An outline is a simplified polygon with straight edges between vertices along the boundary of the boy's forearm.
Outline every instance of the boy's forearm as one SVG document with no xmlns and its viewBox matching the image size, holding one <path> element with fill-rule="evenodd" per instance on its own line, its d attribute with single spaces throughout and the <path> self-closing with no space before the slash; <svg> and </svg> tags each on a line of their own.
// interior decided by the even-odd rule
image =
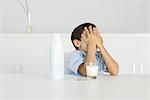
<svg viewBox="0 0 150 100">
<path fill-rule="evenodd" d="M 119 73 L 119 67 L 115 60 L 111 57 L 103 45 L 100 46 L 101 53 L 106 64 L 109 72 L 113 75 L 115 75 Z"/>
<path fill-rule="evenodd" d="M 78 72 L 83 76 L 84 76 L 88 75 L 86 73 L 86 64 L 89 64 L 90 62 L 94 62 L 95 60 L 96 47 L 94 45 L 93 47 L 93 43 L 92 45 L 88 45 L 87 57 L 86 58 L 85 62 L 79 66 Z"/>
<path fill-rule="evenodd" d="M 85 64 L 89 64 L 90 62 L 94 62 L 95 60 L 96 46 L 92 44 L 89 44 L 88 47 L 87 56 L 85 62 Z"/>
</svg>

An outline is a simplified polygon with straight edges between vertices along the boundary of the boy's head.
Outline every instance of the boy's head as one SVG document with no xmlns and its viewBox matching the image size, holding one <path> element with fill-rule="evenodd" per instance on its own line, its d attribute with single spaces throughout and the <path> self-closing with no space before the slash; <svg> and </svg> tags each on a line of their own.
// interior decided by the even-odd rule
<svg viewBox="0 0 150 100">
<path fill-rule="evenodd" d="M 87 27 L 92 26 L 92 28 L 96 27 L 94 24 L 90 23 L 85 23 L 83 24 L 82 24 L 76 27 L 73 31 L 71 35 L 71 40 L 73 44 L 77 51 L 78 50 L 87 51 L 87 44 L 85 43 L 86 42 L 81 39 L 81 35 L 83 32 L 85 27 L 89 28 Z"/>
</svg>

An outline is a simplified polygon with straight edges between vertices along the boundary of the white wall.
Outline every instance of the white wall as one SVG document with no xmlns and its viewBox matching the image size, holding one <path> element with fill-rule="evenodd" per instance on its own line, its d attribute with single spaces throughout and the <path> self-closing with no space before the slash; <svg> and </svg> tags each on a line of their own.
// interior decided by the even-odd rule
<svg viewBox="0 0 150 100">
<path fill-rule="evenodd" d="M 147 48 L 148 52 L 148 67 L 149 69 L 148 70 L 150 75 L 150 39 L 148 39 L 148 41 L 147 45 L 148 49 Z"/>
<path fill-rule="evenodd" d="M 15 72 L 19 73 L 23 72 L 25 74 L 48 74 L 49 56 L 49 45 L 51 38 L 51 34 L 0 34 L 0 73 L 15 73 Z M 149 70 L 150 62 L 149 64 L 150 58 L 150 35 L 146 34 L 147 33 L 140 34 L 132 33 L 128 34 L 124 33 L 116 34 L 112 33 L 110 34 L 102 34 L 104 40 L 104 44 L 107 49 L 111 55 L 118 63 L 120 67 L 120 74 L 133 74 L 133 65 L 135 65 L 138 70 L 137 72 L 136 70 L 136 74 L 140 74 L 140 67 L 142 64 L 143 68 L 143 74 L 150 74 L 150 68 Z M 66 55 L 67 52 L 67 54 L 74 49 L 70 39 L 70 34 L 63 34 L 62 32 L 62 42 L 64 45 L 64 49 Z M 65 67 L 67 67 L 67 60 L 65 63 Z M 16 72 L 14 68 L 18 70 Z"/>
<path fill-rule="evenodd" d="M 148 21 L 149 19 L 148 24 L 148 31 L 150 34 L 150 0 L 148 0 Z"/>
<path fill-rule="evenodd" d="M 67 32 L 67 33 L 72 31 L 75 27 L 81 23 L 86 22 L 92 22 L 96 24 L 97 26 L 101 27 L 102 31 L 107 33 L 111 32 L 117 33 L 121 32 L 126 33 L 131 32 L 129 33 L 136 32 L 147 32 L 148 24 L 147 26 L 148 19 L 147 15 L 148 9 L 148 5 L 147 0 L 29 0 L 30 2 L 31 9 L 32 15 L 33 28 L 33 32 L 59 32 L 63 33 Z M 0 19 L 2 19 L 1 24 L 0 22 L 0 27 L 4 28 L 0 28 L 0 32 L 6 33 L 13 32 L 25 32 L 25 27 L 26 19 L 24 15 L 23 11 L 17 1 L 18 0 L 0 0 L 1 5 L 0 8 L 2 10 L 0 13 Z"/>
<path fill-rule="evenodd" d="M 2 26 L 3 25 L 2 22 L 2 7 L 1 9 L 2 5 L 2 0 L 0 0 L 0 32 L 2 32 L 3 31 Z"/>
</svg>

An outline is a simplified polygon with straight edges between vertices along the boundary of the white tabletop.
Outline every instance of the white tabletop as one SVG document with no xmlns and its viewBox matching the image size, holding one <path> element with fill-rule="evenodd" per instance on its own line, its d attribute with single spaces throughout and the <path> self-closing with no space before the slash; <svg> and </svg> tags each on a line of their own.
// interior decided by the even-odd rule
<svg viewBox="0 0 150 100">
<path fill-rule="evenodd" d="M 134 76 L 129 75 L 115 76 L 99 76 L 98 79 L 91 81 L 85 79 L 85 78 L 81 77 L 77 77 L 69 75 L 65 75 L 65 79 L 64 80 L 56 81 L 48 79 L 48 77 L 41 75 L 26 75 L 6 74 L 1 74 L 0 77 L 0 100 L 75 100 L 79 99 L 84 100 L 150 100 L 150 76 L 143 75 L 143 76 L 138 75 Z"/>
</svg>

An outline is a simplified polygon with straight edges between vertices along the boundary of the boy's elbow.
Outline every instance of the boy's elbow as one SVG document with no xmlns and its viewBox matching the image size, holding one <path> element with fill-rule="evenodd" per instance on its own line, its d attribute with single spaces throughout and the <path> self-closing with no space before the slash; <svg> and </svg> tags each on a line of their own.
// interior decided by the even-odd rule
<svg viewBox="0 0 150 100">
<path fill-rule="evenodd" d="M 88 75 L 86 73 L 86 68 L 84 64 L 81 64 L 79 67 L 78 71 L 80 75 L 84 76 Z"/>
<path fill-rule="evenodd" d="M 117 76 L 119 72 L 115 71 L 117 72 L 112 72 L 111 75 L 113 76 Z"/>
<path fill-rule="evenodd" d="M 119 74 L 119 67 L 117 63 L 115 66 L 115 68 L 111 73 L 112 76 L 115 76 Z"/>
</svg>

